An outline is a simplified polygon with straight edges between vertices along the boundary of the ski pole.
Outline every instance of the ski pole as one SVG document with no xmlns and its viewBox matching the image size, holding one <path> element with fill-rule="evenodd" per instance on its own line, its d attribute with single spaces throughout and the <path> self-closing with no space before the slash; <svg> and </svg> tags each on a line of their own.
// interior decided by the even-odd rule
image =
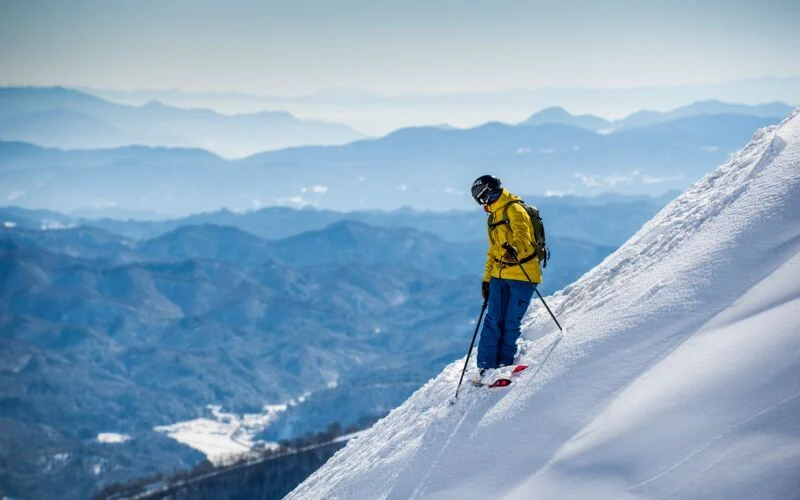
<svg viewBox="0 0 800 500">
<path fill-rule="evenodd" d="M 523 264 L 518 264 L 520 268 L 529 282 L 534 285 L 534 289 L 541 301 L 561 332 L 563 333 L 563 329 L 559 323 L 555 316 L 545 301 L 544 298 L 539 291 L 537 284 L 533 282 L 524 268 Z"/>
<path fill-rule="evenodd" d="M 451 404 L 454 404 L 457 398 L 459 393 L 460 387 L 463 381 L 464 375 L 468 365 L 477 335 L 484 313 L 486 310 L 488 302 L 488 298 L 484 300 L 476 327 L 472 339 L 461 375 L 458 384 L 454 398 L 451 400 Z"/>
<path fill-rule="evenodd" d="M 546 309 L 554 321 L 561 332 L 563 333 L 563 329 L 545 301 L 543 297 L 539 291 L 537 286 L 535 290 L 540 299 L 544 305 Z"/>
</svg>

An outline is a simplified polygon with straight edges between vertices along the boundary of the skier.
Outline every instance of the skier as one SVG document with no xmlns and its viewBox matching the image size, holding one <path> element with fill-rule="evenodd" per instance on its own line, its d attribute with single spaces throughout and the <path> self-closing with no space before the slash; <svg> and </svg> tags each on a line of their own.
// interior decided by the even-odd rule
<svg viewBox="0 0 800 500">
<path fill-rule="evenodd" d="M 534 242 L 530 217 L 517 196 L 503 188 L 499 179 L 490 175 L 483 175 L 474 181 L 471 190 L 473 198 L 488 214 L 488 232 L 489 246 L 481 290 L 484 301 L 488 301 L 486 316 L 480 336 L 477 359 L 480 376 L 476 383 L 485 383 L 495 377 L 497 368 L 514 364 L 517 349 L 516 342 L 521 333 L 521 321 L 526 312 L 537 286 L 541 281 L 542 276 Z"/>
</svg>

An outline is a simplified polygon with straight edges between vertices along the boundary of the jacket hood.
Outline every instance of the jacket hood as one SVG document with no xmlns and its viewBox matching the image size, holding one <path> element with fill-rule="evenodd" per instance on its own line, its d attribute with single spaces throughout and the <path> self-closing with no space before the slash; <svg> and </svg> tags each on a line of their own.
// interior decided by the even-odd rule
<svg viewBox="0 0 800 500">
<path fill-rule="evenodd" d="M 500 197 L 494 202 L 488 206 L 487 212 L 491 212 L 492 214 L 496 214 L 505 206 L 510 202 L 515 200 L 519 200 L 520 198 L 503 187 Z"/>
</svg>

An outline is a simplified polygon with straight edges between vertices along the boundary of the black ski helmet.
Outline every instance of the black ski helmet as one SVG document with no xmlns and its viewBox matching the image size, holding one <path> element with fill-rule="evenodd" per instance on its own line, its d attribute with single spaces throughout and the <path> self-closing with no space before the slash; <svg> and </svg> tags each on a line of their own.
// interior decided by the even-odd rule
<svg viewBox="0 0 800 500">
<path fill-rule="evenodd" d="M 475 180 L 472 185 L 471 190 L 472 196 L 478 204 L 483 205 L 489 202 L 490 198 L 501 193 L 502 189 L 501 181 L 497 177 L 490 175 L 483 175 Z"/>
</svg>

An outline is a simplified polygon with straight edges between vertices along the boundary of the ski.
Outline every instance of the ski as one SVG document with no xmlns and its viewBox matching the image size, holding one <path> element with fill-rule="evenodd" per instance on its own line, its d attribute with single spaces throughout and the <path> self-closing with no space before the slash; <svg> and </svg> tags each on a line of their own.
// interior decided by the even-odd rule
<svg viewBox="0 0 800 500">
<path fill-rule="evenodd" d="M 520 373 L 522 371 L 528 368 L 528 365 L 525 365 L 521 364 L 516 366 L 514 366 L 516 367 L 512 370 L 511 375 L 516 375 Z"/>
<path fill-rule="evenodd" d="M 506 387 L 512 385 L 512 379 L 508 378 L 501 377 L 496 379 L 490 383 L 481 382 L 476 380 L 472 382 L 474 386 L 481 387 L 491 388 Z"/>
<path fill-rule="evenodd" d="M 498 378 L 492 383 L 486 386 L 489 388 L 493 388 L 504 387 L 510 386 L 512 384 L 512 380 L 508 378 Z"/>
<path fill-rule="evenodd" d="M 477 387 L 484 387 L 491 388 L 506 387 L 511 385 L 512 381 L 511 377 L 516 376 L 524 370 L 528 368 L 528 365 L 522 365 L 517 365 L 505 376 L 501 376 L 490 383 L 480 381 L 479 379 L 474 379 L 470 382 Z"/>
<path fill-rule="evenodd" d="M 499 378 L 490 383 L 478 381 L 477 379 L 472 381 L 472 384 L 477 387 L 495 388 L 500 387 L 506 387 L 512 385 L 512 380 L 508 378 Z"/>
</svg>

